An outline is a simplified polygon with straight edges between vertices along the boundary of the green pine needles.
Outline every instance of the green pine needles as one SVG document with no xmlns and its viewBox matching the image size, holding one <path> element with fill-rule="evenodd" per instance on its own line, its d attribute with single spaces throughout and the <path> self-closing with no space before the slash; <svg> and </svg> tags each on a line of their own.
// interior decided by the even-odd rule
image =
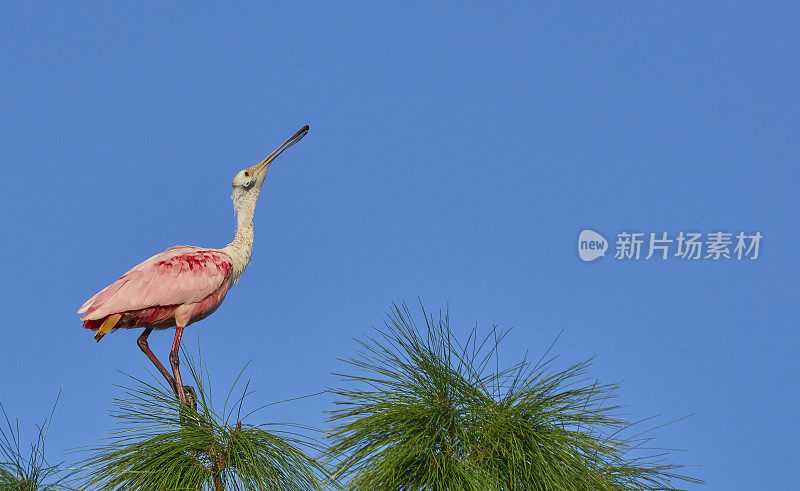
<svg viewBox="0 0 800 491">
<path fill-rule="evenodd" d="M 356 490 L 388 489 L 407 490 L 571 490 L 672 489 L 674 481 L 702 482 L 675 472 L 681 466 L 661 461 L 667 451 L 642 449 L 652 438 L 644 436 L 623 437 L 633 426 L 618 415 L 620 406 L 610 404 L 617 386 L 585 382 L 589 362 L 579 363 L 557 372 L 551 368 L 551 359 L 532 364 L 525 361 L 500 371 L 497 347 L 507 332 L 494 330 L 480 340 L 474 328 L 464 342 L 459 343 L 451 332 L 447 315 L 435 321 L 424 313 L 425 329 L 418 330 L 405 303 L 394 308 L 375 337 L 367 337 L 346 362 L 351 371 L 342 375 L 349 388 L 334 389 L 340 407 L 330 413 L 332 444 L 326 455 L 335 475 L 344 488 Z"/>
<path fill-rule="evenodd" d="M 160 383 L 152 384 L 132 377 L 132 387 L 121 387 L 128 397 L 113 400 L 112 415 L 120 421 L 122 428 L 108 437 L 107 444 L 92 450 L 92 455 L 83 463 L 88 476 L 85 483 L 89 489 L 110 490 L 247 490 L 301 490 L 320 489 L 321 466 L 303 450 L 319 450 L 312 440 L 298 433 L 269 427 L 274 425 L 253 426 L 245 423 L 241 415 L 242 402 L 248 390 L 228 409 L 232 387 L 221 413 L 217 415 L 210 403 L 210 384 L 190 358 L 184 354 L 196 387 L 197 409 L 179 404 L 172 390 Z"/>
<path fill-rule="evenodd" d="M 31 444 L 29 452 L 22 451 L 20 426 L 17 420 L 13 425 L 4 408 L 0 403 L 0 409 L 5 420 L 5 427 L 0 423 L 0 490 L 9 491 L 57 491 L 73 489 L 66 484 L 74 472 L 64 468 L 63 463 L 51 464 L 47 461 L 45 454 L 45 446 L 48 429 L 60 397 L 60 390 L 50 415 L 38 429 L 38 434 L 35 442 Z"/>
</svg>

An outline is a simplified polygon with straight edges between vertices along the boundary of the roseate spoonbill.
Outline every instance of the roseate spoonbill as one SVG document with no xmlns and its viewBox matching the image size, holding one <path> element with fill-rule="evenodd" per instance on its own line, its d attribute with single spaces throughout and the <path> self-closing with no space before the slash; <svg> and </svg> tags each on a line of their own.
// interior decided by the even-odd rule
<svg viewBox="0 0 800 491">
<path fill-rule="evenodd" d="M 94 339 L 98 341 L 112 329 L 145 328 L 136 343 L 166 379 L 182 404 L 187 402 L 186 392 L 190 392 L 192 403 L 196 402 L 193 389 L 182 385 L 178 353 L 184 328 L 206 317 L 215 311 L 223 301 L 228 291 L 238 280 L 250 263 L 254 238 L 253 219 L 256 203 L 270 164 L 285 150 L 296 143 L 308 133 L 309 128 L 306 124 L 260 163 L 239 172 L 234 178 L 232 200 L 237 219 L 236 233 L 232 242 L 220 249 L 186 246 L 173 247 L 144 261 L 127 272 L 119 279 L 89 299 L 78 311 L 85 328 L 95 331 Z M 162 330 L 175 327 L 175 337 L 169 357 L 172 376 L 164 367 L 150 349 L 147 340 L 153 330 Z"/>
</svg>

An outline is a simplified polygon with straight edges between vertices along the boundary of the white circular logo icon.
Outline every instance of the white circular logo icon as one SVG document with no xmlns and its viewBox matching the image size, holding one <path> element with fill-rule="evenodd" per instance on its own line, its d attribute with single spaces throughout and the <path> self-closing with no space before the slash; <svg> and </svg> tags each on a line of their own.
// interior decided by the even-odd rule
<svg viewBox="0 0 800 491">
<path fill-rule="evenodd" d="M 589 229 L 585 229 L 579 234 L 578 243 L 578 252 L 580 259 L 586 262 L 594 261 L 600 257 L 605 256 L 608 247 L 608 243 L 604 237 L 598 233 Z"/>
</svg>

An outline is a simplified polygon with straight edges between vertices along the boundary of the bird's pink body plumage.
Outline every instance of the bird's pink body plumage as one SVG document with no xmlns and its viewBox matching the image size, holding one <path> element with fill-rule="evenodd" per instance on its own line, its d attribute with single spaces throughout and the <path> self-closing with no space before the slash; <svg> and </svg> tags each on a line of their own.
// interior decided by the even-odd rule
<svg viewBox="0 0 800 491">
<path fill-rule="evenodd" d="M 224 299 L 230 285 L 232 260 L 226 253 L 218 250 L 189 246 L 175 246 L 150 258 L 131 269 L 119 279 L 88 300 L 79 311 L 85 328 L 97 330 L 108 316 L 120 314 L 120 318 L 114 328 L 130 328 L 141 327 L 159 329 L 174 328 L 179 321 L 184 326 L 200 320 L 214 312 Z"/>
</svg>

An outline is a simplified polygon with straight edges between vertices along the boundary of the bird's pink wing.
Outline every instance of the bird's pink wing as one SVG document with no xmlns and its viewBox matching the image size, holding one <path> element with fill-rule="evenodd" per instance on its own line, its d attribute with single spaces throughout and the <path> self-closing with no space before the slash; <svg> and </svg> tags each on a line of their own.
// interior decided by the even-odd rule
<svg viewBox="0 0 800 491">
<path fill-rule="evenodd" d="M 223 252 L 189 246 L 177 246 L 169 249 L 146 260 L 133 268 L 116 281 L 88 300 L 77 312 L 82 315 L 81 321 L 101 319 L 110 314 L 142 309 L 150 307 L 193 303 L 201 300 L 213 293 L 229 279 L 232 266 L 230 257 Z"/>
</svg>

